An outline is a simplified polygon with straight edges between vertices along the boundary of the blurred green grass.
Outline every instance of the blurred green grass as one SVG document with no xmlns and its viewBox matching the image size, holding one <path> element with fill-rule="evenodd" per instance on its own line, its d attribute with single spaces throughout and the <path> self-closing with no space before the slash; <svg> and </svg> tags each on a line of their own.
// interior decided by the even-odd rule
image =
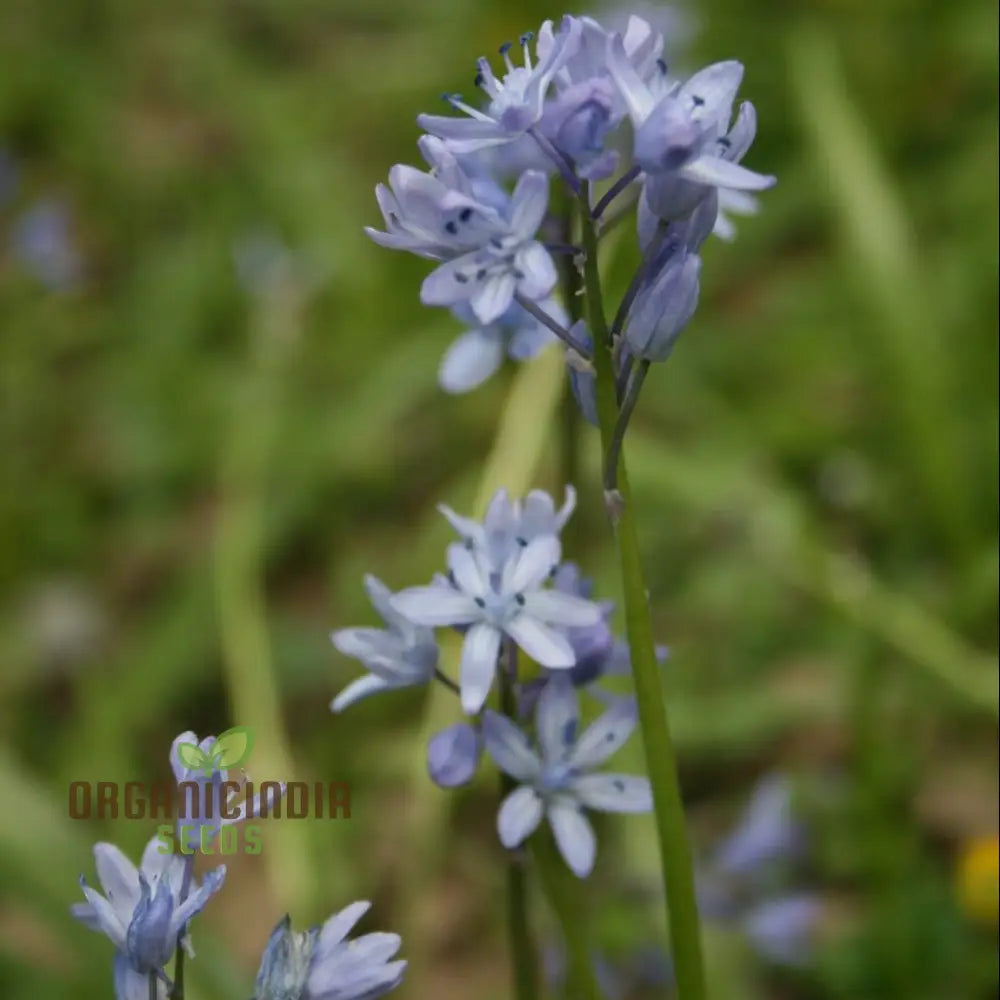
<svg viewBox="0 0 1000 1000">
<path fill-rule="evenodd" d="M 433 573 L 448 533 L 433 504 L 472 510 L 498 433 L 512 372 L 468 398 L 444 398 L 435 388 L 436 363 L 456 324 L 416 304 L 422 264 L 369 246 L 360 229 L 378 218 L 371 192 L 393 162 L 416 160 L 414 116 L 466 82 L 475 56 L 559 10 L 527 4 L 244 2 L 151 4 L 9 0 L 0 13 L 0 143 L 20 164 L 19 188 L 0 208 L 0 443 L 5 453 L 0 566 L 0 786 L 0 993 L 15 1000 L 107 996 L 110 950 L 66 916 L 94 839 L 107 838 L 136 854 L 152 831 L 137 823 L 69 823 L 62 800 L 69 780 L 162 776 L 174 734 L 255 724 L 269 768 L 355 783 L 352 821 L 268 832 L 263 858 L 234 859 L 227 889 L 201 920 L 191 997 L 245 1000 L 260 947 L 285 906 L 304 923 L 362 896 L 375 899 L 377 926 L 406 929 L 413 972 L 399 997 L 469 997 L 469 982 L 502 997 L 505 984 L 489 788 L 449 799 L 421 779 L 422 696 L 394 695 L 333 720 L 326 704 L 354 671 L 327 646 L 329 628 L 369 620 L 359 579 L 370 570 L 396 588 Z M 997 830 L 997 239 L 996 8 L 964 2 L 816 0 L 795 6 L 710 0 L 696 11 L 703 29 L 685 63 L 740 57 L 762 126 L 750 163 L 781 178 L 759 217 L 741 221 L 738 242 L 706 251 L 702 308 L 668 366 L 650 376 L 630 451 L 658 631 L 672 647 L 671 698 L 696 843 L 705 847 L 758 772 L 782 767 L 812 793 L 816 847 L 812 881 L 829 899 L 829 925 L 815 970 L 789 976 L 761 968 L 723 934 L 710 937 L 717 997 L 976 998 L 996 995 L 996 943 L 958 908 L 951 873 L 964 842 Z M 9 242 L 23 211 L 50 196 L 71 206 L 84 280 L 68 292 L 49 292 L 22 265 Z M 245 293 L 233 267 L 232 246 L 256 231 L 273 232 L 316 268 L 298 303 Z M 611 952 L 654 933 L 656 908 L 623 893 L 607 838 L 596 883 L 608 894 L 599 928 Z M 588 438 L 575 556 L 613 596 L 615 577 Z M 507 411 L 537 438 L 538 454 L 505 445 L 493 453 L 503 475 L 558 490 L 557 444 L 518 407 Z M 628 878 L 642 885 L 654 858 L 641 820 L 615 829 Z M 625 282 L 636 250 L 621 239 L 607 269 L 613 286 Z"/>
</svg>

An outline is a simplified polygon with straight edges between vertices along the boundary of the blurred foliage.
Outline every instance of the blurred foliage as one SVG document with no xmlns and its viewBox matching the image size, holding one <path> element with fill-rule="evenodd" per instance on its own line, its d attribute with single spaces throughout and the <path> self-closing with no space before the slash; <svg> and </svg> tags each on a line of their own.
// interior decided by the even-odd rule
<svg viewBox="0 0 1000 1000">
<path fill-rule="evenodd" d="M 85 1000 L 110 994 L 110 947 L 67 916 L 93 840 L 110 839 L 135 856 L 152 831 L 145 823 L 68 821 L 67 782 L 166 776 L 166 748 L 178 731 L 216 732 L 235 722 L 257 728 L 254 773 L 352 781 L 352 820 L 269 826 L 262 858 L 233 857 L 227 887 L 199 921 L 190 1000 L 245 1000 L 266 934 L 286 907 L 303 924 L 360 897 L 376 901 L 371 926 L 403 930 L 412 971 L 399 997 L 503 997 L 506 987 L 491 783 L 448 798 L 422 778 L 422 737 L 453 708 L 410 692 L 382 698 L 334 720 L 326 704 L 356 670 L 327 646 L 329 628 L 371 620 L 359 579 L 368 570 L 399 588 L 437 570 L 448 533 L 433 504 L 469 511 L 487 483 L 561 488 L 555 425 L 520 403 L 549 397 L 561 376 L 547 360 L 521 373 L 519 404 L 504 409 L 512 372 L 469 397 L 445 398 L 434 386 L 437 363 L 457 324 L 416 304 L 423 263 L 370 246 L 360 228 L 378 220 L 371 189 L 395 161 L 416 161 L 414 115 L 469 82 L 474 57 L 559 10 L 518 3 L 311 0 L 137 3 L 120 0 L 7 0 L 0 9 L 0 435 L 6 482 L 0 498 L 0 787 L 0 993 L 11 1000 Z M 681 65 L 738 56 L 762 126 L 749 165 L 780 176 L 759 217 L 741 220 L 738 242 L 706 249 L 702 308 L 669 364 L 650 375 L 629 448 L 657 628 L 671 647 L 670 696 L 696 845 L 705 853 L 759 773 L 778 768 L 796 775 L 814 839 L 807 881 L 827 901 L 816 962 L 791 974 L 760 965 L 732 933 L 711 929 L 708 942 L 716 998 L 983 998 L 997 995 L 997 945 L 970 886 L 968 849 L 997 832 L 997 7 L 967 0 L 815 0 L 794 4 L 705 0 L 695 13 L 701 29 Z M 610 958 L 656 941 L 655 854 L 642 819 L 603 828 L 595 927 Z M 617 587 L 588 432 L 573 553 L 610 597 Z M 274 283 L 241 283 L 233 247 L 251 258 L 260 233 L 292 247 L 289 270 Z M 61 205 L 67 232 L 56 222 L 26 250 L 27 212 Z M 611 288 L 623 287 L 637 250 L 621 237 L 608 264 Z M 46 271 L 44 248 L 63 240 L 59 269 Z"/>
</svg>

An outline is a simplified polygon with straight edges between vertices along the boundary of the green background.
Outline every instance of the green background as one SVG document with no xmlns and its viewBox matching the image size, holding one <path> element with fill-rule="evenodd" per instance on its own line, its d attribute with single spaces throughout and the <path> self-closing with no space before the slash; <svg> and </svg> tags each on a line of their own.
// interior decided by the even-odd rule
<svg viewBox="0 0 1000 1000">
<path fill-rule="evenodd" d="M 490 483 L 561 490 L 559 418 L 536 405 L 554 383 L 543 362 L 517 389 L 512 368 L 469 397 L 447 398 L 435 388 L 437 361 L 460 327 L 416 298 L 426 263 L 374 247 L 360 229 L 380 222 L 371 190 L 395 161 L 417 162 L 415 116 L 446 91 L 471 91 L 474 58 L 561 10 L 536 5 L 462 2 L 7 0 L 0 9 L 0 145 L 19 165 L 19 186 L 0 206 L 0 431 L 4 476 L 0 507 L 0 995 L 15 1000 L 110 997 L 110 945 L 68 918 L 81 870 L 94 882 L 90 845 L 105 838 L 137 857 L 153 824 L 67 819 L 68 782 L 165 778 L 170 740 L 186 728 L 205 736 L 238 723 L 255 728 L 252 775 L 352 782 L 351 820 L 266 825 L 261 856 L 230 858 L 227 885 L 196 924 L 189 1000 L 246 1000 L 268 930 L 287 909 L 302 927 L 361 897 L 376 901 L 366 928 L 399 930 L 412 967 L 399 998 L 505 997 L 501 851 L 493 833 L 494 778 L 456 796 L 433 787 L 422 772 L 426 733 L 459 717 L 449 700 L 406 691 L 330 716 L 328 702 L 358 671 L 329 647 L 329 629 L 374 621 L 360 584 L 367 570 L 399 589 L 438 570 L 449 533 L 434 504 L 469 512 Z M 820 892 L 824 906 L 814 963 L 793 973 L 761 965 L 736 931 L 707 932 L 715 998 L 984 998 L 997 994 L 995 930 L 960 906 L 955 867 L 972 840 L 997 834 L 997 10 L 984 2 L 708 0 L 689 46 L 672 45 L 678 67 L 739 57 L 761 126 L 747 165 L 780 178 L 732 243 L 705 247 L 701 307 L 670 361 L 650 375 L 629 441 L 656 631 L 671 647 L 670 702 L 696 850 L 705 856 L 764 772 L 790 772 L 812 831 L 810 859 L 789 884 Z M 613 959 L 660 933 L 651 821 L 627 818 L 602 824 L 598 869 L 588 886 L 598 944 Z M 70 205 L 81 280 L 62 292 L 40 284 L 11 245 L 23 212 L 45 197 Z M 569 551 L 613 598 L 618 580 L 597 484 L 596 439 L 586 429 Z M 238 280 L 232 249 L 256 233 L 274 234 L 292 253 L 252 294 Z M 637 254 L 624 228 L 608 249 L 608 288 L 621 292 Z"/>
</svg>

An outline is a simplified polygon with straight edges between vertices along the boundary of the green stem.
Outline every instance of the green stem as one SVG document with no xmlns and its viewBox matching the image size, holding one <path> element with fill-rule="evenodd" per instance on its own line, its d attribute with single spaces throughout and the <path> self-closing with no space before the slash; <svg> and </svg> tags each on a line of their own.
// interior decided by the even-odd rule
<svg viewBox="0 0 1000 1000">
<path fill-rule="evenodd" d="M 624 457 L 622 453 L 618 462 L 617 482 L 623 503 L 615 530 L 622 576 L 627 633 L 647 768 L 651 783 L 670 932 L 672 956 L 675 964 L 679 1000 L 704 1000 L 706 994 L 693 873 L 674 750 L 670 735 L 660 671 L 656 659 L 636 522 Z M 611 447 L 618 415 L 610 342 L 603 304 L 597 252 L 597 235 L 590 211 L 588 184 L 584 184 L 580 197 L 583 244 L 586 255 L 584 277 L 588 314 L 594 341 L 597 403 L 602 442 L 605 454 Z"/>
<path fill-rule="evenodd" d="M 185 953 L 178 940 L 175 956 L 173 987 L 170 994 L 170 1000 L 184 1000 L 184 965 Z"/>
<path fill-rule="evenodd" d="M 536 982 L 537 963 L 528 918 L 527 872 L 524 860 L 512 853 L 507 862 L 506 909 L 507 928 L 516 1000 L 533 1000 L 537 997 Z M 501 714 L 516 719 L 517 709 L 513 680 L 516 675 L 516 648 L 509 642 L 502 653 L 499 668 Z M 502 771 L 500 777 L 501 802 L 518 784 Z"/>
<path fill-rule="evenodd" d="M 148 989 L 148 994 L 149 1000 L 158 1000 L 158 993 L 157 974 L 153 972 L 149 974 Z"/>
<path fill-rule="evenodd" d="M 579 406 L 570 387 L 568 379 L 565 378 L 560 410 L 559 460 L 561 486 L 577 483 L 579 469 L 581 418 Z M 557 262 L 562 295 L 571 326 L 582 317 L 581 278 L 576 257 L 565 257 Z M 574 228 L 575 200 L 567 199 L 561 221 L 563 239 L 569 244 L 575 240 Z M 573 548 L 573 543 L 579 539 L 581 530 L 580 511 L 563 529 L 563 540 L 567 550 Z"/>
</svg>

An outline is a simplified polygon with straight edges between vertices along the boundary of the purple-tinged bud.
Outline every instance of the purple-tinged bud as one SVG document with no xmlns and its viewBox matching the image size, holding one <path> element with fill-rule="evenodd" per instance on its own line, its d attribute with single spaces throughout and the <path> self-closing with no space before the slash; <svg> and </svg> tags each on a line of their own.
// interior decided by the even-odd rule
<svg viewBox="0 0 1000 1000">
<path fill-rule="evenodd" d="M 477 769 L 482 751 L 482 743 L 478 730 L 468 723 L 458 723 L 432 736 L 428 744 L 427 753 L 427 763 L 429 775 L 435 783 L 444 788 L 453 788 L 465 785 L 472 779 Z"/>
<path fill-rule="evenodd" d="M 150 972 L 161 968 L 170 960 L 176 942 L 172 940 L 169 931 L 174 909 L 173 895 L 166 879 L 160 877 L 155 886 L 155 892 L 151 892 L 151 888 L 144 874 L 139 872 L 140 896 L 127 930 L 127 950 L 130 961 L 139 971 Z"/>
<path fill-rule="evenodd" d="M 626 341 L 636 356 L 651 361 L 663 361 L 668 358 L 678 335 L 691 318 L 698 304 L 701 259 L 696 255 L 683 251 L 669 259 L 657 277 L 639 293 L 633 306 L 625 331 Z"/>
</svg>

